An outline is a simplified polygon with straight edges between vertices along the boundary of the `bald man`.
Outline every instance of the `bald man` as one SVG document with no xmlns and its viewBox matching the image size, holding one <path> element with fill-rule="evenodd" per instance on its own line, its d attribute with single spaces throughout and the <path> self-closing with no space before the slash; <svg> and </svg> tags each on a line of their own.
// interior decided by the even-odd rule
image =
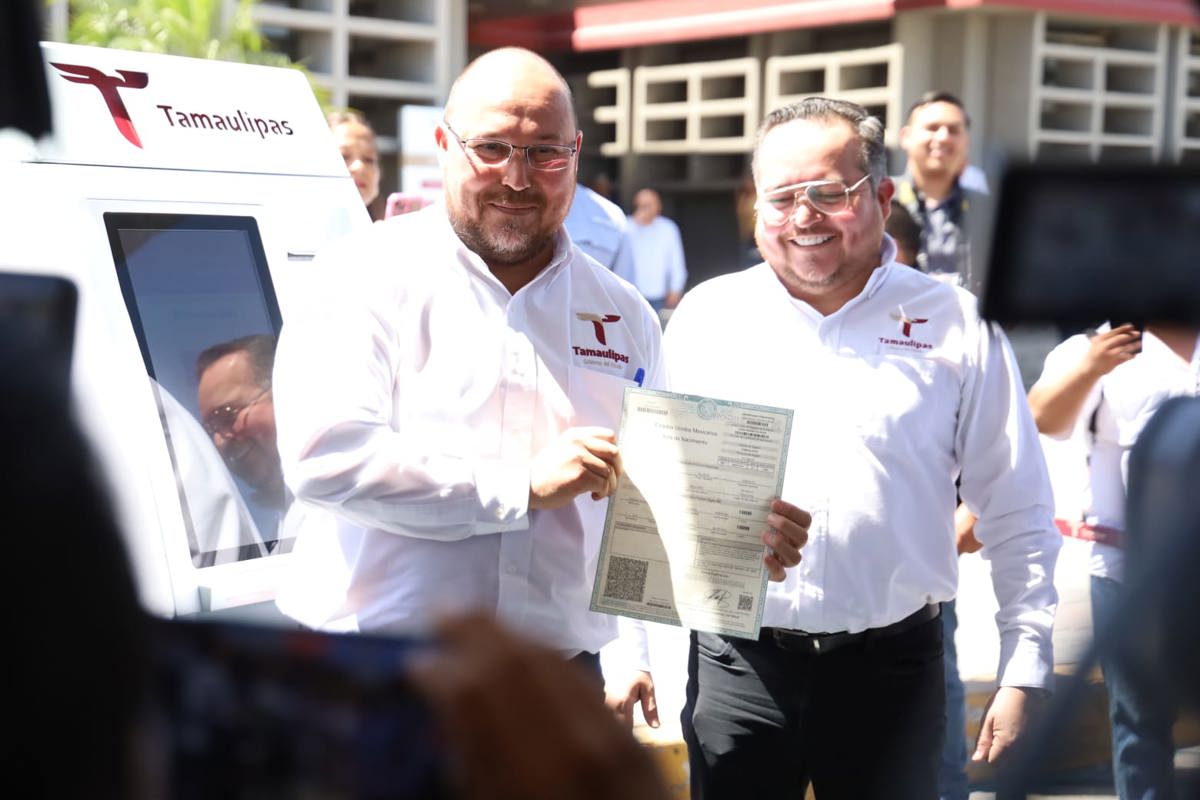
<svg viewBox="0 0 1200 800">
<path fill-rule="evenodd" d="M 481 609 L 597 672 L 599 648 L 617 637 L 617 619 L 588 611 L 606 503 L 620 473 L 615 438 L 624 387 L 661 384 L 659 320 L 634 288 L 582 254 L 562 229 L 575 189 L 580 134 L 566 82 L 544 59 L 528 51 L 508 47 L 481 56 L 454 82 L 435 141 L 445 189 L 445 202 L 377 224 L 319 257 L 312 305 L 288 318 L 278 349 L 274 386 L 279 447 L 287 484 L 301 502 L 334 512 L 337 530 L 298 530 L 295 573 L 277 600 L 282 610 L 309 627 L 380 632 L 422 632 L 445 613 Z M 638 643 L 632 677 L 614 692 L 626 712 L 639 696 L 648 719 L 655 715 L 644 644 Z"/>
</svg>

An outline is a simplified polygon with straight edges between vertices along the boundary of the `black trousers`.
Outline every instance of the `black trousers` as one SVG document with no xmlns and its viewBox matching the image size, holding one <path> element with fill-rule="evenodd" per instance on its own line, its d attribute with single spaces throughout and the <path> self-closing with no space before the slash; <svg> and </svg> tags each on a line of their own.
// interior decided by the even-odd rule
<svg viewBox="0 0 1200 800">
<path fill-rule="evenodd" d="M 944 732 L 943 639 L 941 619 L 934 618 L 895 636 L 871 637 L 820 654 L 780 649 L 769 634 L 756 641 L 692 632 L 687 702 L 681 715 L 689 755 L 692 800 L 802 799 L 810 782 L 818 800 L 937 800 L 938 774 Z"/>
</svg>

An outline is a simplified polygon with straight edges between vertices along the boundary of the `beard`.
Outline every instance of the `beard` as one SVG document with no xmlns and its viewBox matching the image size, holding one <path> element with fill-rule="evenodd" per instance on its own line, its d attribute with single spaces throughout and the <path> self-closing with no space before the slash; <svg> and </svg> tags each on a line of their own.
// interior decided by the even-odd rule
<svg viewBox="0 0 1200 800">
<path fill-rule="evenodd" d="M 502 192 L 477 199 L 480 215 L 477 219 L 469 219 L 460 207 L 448 203 L 448 215 L 452 228 L 463 243 L 490 265 L 512 265 L 524 263 L 552 246 L 559 223 L 547 230 L 542 228 L 546 207 L 546 197 L 539 192 L 530 189 L 520 193 Z M 534 203 L 540 212 L 533 219 L 511 218 L 503 218 L 493 224 L 482 221 L 487 204 L 496 201 L 510 201 L 514 203 Z"/>
</svg>

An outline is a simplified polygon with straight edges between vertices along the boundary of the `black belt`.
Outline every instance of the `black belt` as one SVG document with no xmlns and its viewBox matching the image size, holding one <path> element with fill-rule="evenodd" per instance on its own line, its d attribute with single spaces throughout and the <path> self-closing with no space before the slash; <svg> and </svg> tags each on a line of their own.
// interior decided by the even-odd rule
<svg viewBox="0 0 1200 800">
<path fill-rule="evenodd" d="M 899 621 L 887 626 L 857 632 L 813 633 L 783 628 L 762 628 L 759 642 L 772 643 L 781 650 L 819 654 L 827 653 L 845 646 L 865 641 L 874 638 L 886 638 L 904 633 L 936 618 L 940 615 L 940 604 L 931 603 Z"/>
</svg>

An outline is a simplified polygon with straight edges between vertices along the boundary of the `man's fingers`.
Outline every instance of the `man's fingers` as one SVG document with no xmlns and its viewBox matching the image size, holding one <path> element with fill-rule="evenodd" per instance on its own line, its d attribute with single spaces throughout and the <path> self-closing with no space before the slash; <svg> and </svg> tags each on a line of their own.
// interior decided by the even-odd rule
<svg viewBox="0 0 1200 800">
<path fill-rule="evenodd" d="M 773 582 L 782 582 L 786 576 L 786 571 L 784 566 L 772 552 L 769 552 L 763 556 L 763 562 L 766 566 L 768 571 L 768 579 Z"/>
<path fill-rule="evenodd" d="M 811 524 L 812 518 L 810 513 L 780 498 L 775 498 L 771 504 L 771 511 L 790 520 L 807 531 L 808 528 Z"/>
<path fill-rule="evenodd" d="M 761 538 L 763 542 L 770 550 L 776 559 L 783 567 L 788 568 L 795 566 L 801 562 L 801 555 L 799 549 L 775 529 L 769 529 L 763 533 Z"/>
<path fill-rule="evenodd" d="M 979 762 L 986 761 L 991 762 L 989 755 L 991 750 L 992 742 L 992 731 L 991 733 L 992 722 L 991 718 L 985 716 L 984 722 L 980 729 L 976 744 L 976 748 L 971 761 Z"/>
<path fill-rule="evenodd" d="M 643 686 L 640 692 L 640 699 L 643 715 L 648 725 L 653 728 L 659 727 L 659 717 L 655 691 L 653 686 Z"/>
<path fill-rule="evenodd" d="M 579 454 L 579 462 L 587 471 L 607 481 L 613 469 L 610 462 L 589 451 L 585 450 Z"/>
<path fill-rule="evenodd" d="M 777 497 L 771 504 L 771 510 L 766 519 L 768 527 L 761 538 L 769 550 L 763 561 L 767 566 L 770 579 L 774 581 L 783 581 L 785 570 L 801 562 L 801 548 L 806 544 L 808 536 L 808 527 L 811 523 L 811 515 L 806 511 Z"/>
</svg>

